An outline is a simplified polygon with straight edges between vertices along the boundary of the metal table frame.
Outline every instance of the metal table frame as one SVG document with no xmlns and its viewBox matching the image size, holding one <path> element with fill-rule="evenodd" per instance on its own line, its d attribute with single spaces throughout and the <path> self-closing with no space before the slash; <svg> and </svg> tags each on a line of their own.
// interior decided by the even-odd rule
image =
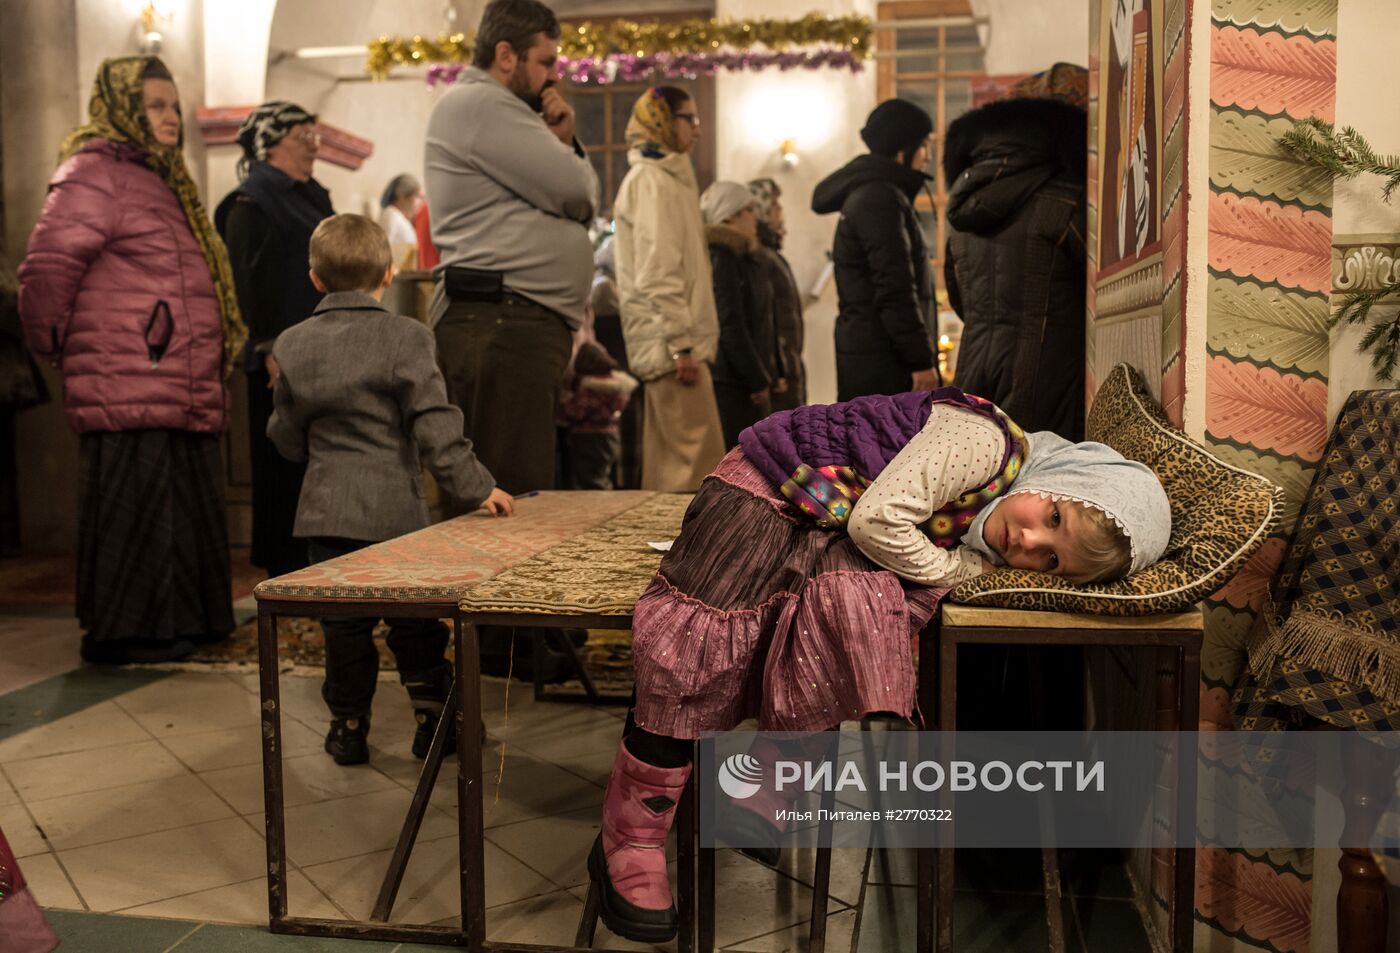
<svg viewBox="0 0 1400 953">
<path fill-rule="evenodd" d="M 281 710 L 278 660 L 277 621 L 280 616 L 313 617 L 354 617 L 391 615 L 406 618 L 452 619 L 460 679 L 464 641 L 463 627 L 455 600 L 438 602 L 387 603 L 383 600 L 337 601 L 273 599 L 258 601 L 259 671 L 270 932 L 293 935 L 466 946 L 465 933 L 448 927 L 424 925 L 393 925 L 385 922 L 406 866 L 409 854 L 441 764 L 450 716 L 446 709 L 427 759 L 376 907 L 384 919 L 336 920 L 288 916 L 288 909 L 281 731 Z M 459 768 L 458 788 L 459 848 L 464 856 L 470 853 L 464 779 Z M 480 739 L 477 731 L 461 732 L 461 705 L 448 705 L 455 708 L 460 750 L 470 748 L 480 771 Z M 474 635 L 470 640 L 473 695 L 479 708 L 478 659 Z M 463 870 L 463 911 L 467 910 L 467 878 Z M 479 810 L 475 829 L 479 838 L 474 850 L 481 855 Z M 460 700 L 462 693 L 454 693 L 453 700 Z"/>
<path fill-rule="evenodd" d="M 988 644 L 1036 647 L 1053 646 L 1151 648 L 1171 650 L 1174 664 L 1158 670 L 1158 695 L 1175 713 L 1171 730 L 1195 731 L 1199 721 L 1200 658 L 1204 627 L 1158 628 L 1135 627 L 1133 617 L 1117 621 L 1102 616 L 1099 628 L 953 625 L 942 619 L 928 628 L 921 642 L 920 681 L 921 707 L 939 712 L 939 731 L 956 731 L 958 647 L 967 644 Z M 917 850 L 917 908 L 916 949 L 921 953 L 952 953 L 953 926 L 954 847 Z M 1194 940 L 1195 846 L 1174 848 L 1173 894 L 1169 901 L 1170 949 L 1175 953 L 1190 953 Z M 1196 760 L 1193 753 L 1179 762 L 1175 820 L 1178 830 L 1195 830 Z M 929 697 L 934 684 L 938 686 L 937 699 Z M 1179 796 L 1186 791 L 1193 792 L 1191 797 Z"/>
<path fill-rule="evenodd" d="M 476 625 L 485 624 L 627 628 L 630 616 L 552 616 L 497 614 L 464 616 L 454 600 L 396 604 L 377 600 L 322 601 L 278 598 L 258 602 L 259 670 L 270 933 L 459 946 L 475 951 L 560 953 L 581 948 L 488 942 L 485 938 L 484 808 L 480 734 L 474 728 L 481 716 L 479 647 Z M 396 617 L 452 619 L 455 651 L 455 686 L 425 762 L 372 915 L 369 920 L 334 920 L 288 916 L 287 875 L 277 631 L 278 617 L 336 617 L 383 616 L 387 611 Z M 458 741 L 457 770 L 458 831 L 462 928 L 387 922 L 442 763 L 448 724 L 455 724 Z M 678 903 L 683 923 L 693 923 L 695 844 L 682 839 Z M 693 781 L 679 805 L 678 823 L 683 831 L 695 829 L 695 794 Z M 680 953 L 691 953 L 683 932 Z"/>
</svg>

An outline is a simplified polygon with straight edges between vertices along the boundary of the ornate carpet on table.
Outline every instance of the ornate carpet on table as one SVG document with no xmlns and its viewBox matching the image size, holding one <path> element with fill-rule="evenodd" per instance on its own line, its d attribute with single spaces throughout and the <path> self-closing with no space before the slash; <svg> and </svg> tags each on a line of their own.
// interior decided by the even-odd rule
<svg viewBox="0 0 1400 953">
<path fill-rule="evenodd" d="M 421 601 L 480 590 L 491 607 L 527 616 L 553 608 L 557 614 L 617 617 L 617 625 L 626 625 L 634 601 L 643 592 L 662 557 L 649 543 L 676 538 L 690 496 L 629 491 L 588 493 L 548 492 L 523 501 L 510 522 L 475 515 L 463 517 L 261 584 L 256 591 L 263 600 L 320 598 Z M 628 694 L 632 688 L 630 631 L 594 630 L 580 653 L 591 677 L 604 694 Z M 279 657 L 283 671 L 318 676 L 324 663 L 323 635 L 314 619 L 279 618 Z M 256 620 L 240 626 L 227 642 L 202 648 L 176 667 L 257 671 Z M 393 672 L 394 665 L 383 642 L 385 627 L 376 630 L 382 672 Z"/>
<path fill-rule="evenodd" d="M 626 695 L 632 688 L 631 649 L 631 631 L 609 630 L 590 630 L 587 644 L 578 650 L 590 675 L 601 693 Z M 149 667 L 180 670 L 220 670 L 253 673 L 257 672 L 257 622 L 253 620 L 238 627 L 229 639 L 219 644 L 199 647 L 193 655 L 178 663 Z M 324 663 L 324 641 L 319 623 L 313 619 L 285 618 L 279 620 L 279 657 L 283 674 L 320 678 Z M 387 629 L 382 623 L 376 630 L 376 644 L 379 651 L 381 678 L 396 679 L 394 661 L 384 642 Z"/>
</svg>

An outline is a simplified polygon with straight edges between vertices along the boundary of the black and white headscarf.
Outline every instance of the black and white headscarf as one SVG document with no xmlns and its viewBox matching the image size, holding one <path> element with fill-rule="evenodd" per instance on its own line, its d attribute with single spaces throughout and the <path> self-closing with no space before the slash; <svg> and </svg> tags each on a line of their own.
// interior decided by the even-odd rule
<svg viewBox="0 0 1400 953">
<path fill-rule="evenodd" d="M 270 101 L 259 106 L 249 113 L 240 126 L 236 140 L 244 151 L 238 165 L 240 178 L 246 177 L 249 163 L 253 161 L 265 161 L 269 149 L 285 138 L 292 128 L 302 124 L 316 122 L 317 117 L 295 104 L 285 101 Z"/>
</svg>

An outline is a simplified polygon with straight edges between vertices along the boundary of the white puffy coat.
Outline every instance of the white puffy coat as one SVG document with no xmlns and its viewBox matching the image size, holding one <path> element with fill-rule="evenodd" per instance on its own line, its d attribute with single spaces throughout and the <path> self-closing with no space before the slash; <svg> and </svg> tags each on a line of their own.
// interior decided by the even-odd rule
<svg viewBox="0 0 1400 953">
<path fill-rule="evenodd" d="M 616 268 L 622 328 L 631 372 L 646 382 L 674 372 L 673 353 L 688 347 L 696 360 L 710 362 L 716 355 L 719 330 L 714 298 L 708 248 L 700 209 L 697 183 L 689 155 L 674 152 L 652 159 L 636 147 L 629 154 L 630 169 L 621 184 L 613 207 L 616 221 Z"/>
</svg>

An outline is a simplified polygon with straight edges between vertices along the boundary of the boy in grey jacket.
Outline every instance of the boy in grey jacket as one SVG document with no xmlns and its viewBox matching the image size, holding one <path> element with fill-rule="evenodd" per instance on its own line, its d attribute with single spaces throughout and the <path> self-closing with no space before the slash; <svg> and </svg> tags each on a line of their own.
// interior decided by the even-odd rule
<svg viewBox="0 0 1400 953">
<path fill-rule="evenodd" d="M 430 329 L 415 320 L 390 313 L 378 304 L 393 275 L 391 247 L 382 229 L 367 217 L 344 214 L 325 219 L 312 234 L 309 253 L 312 283 L 326 295 L 310 318 L 281 333 L 275 344 L 274 410 L 266 432 L 281 454 L 291 460 L 308 462 L 293 533 L 307 540 L 312 562 L 322 561 L 429 526 L 429 513 L 421 492 L 420 473 L 425 466 L 443 492 L 469 510 L 481 507 L 496 515 L 512 513 L 512 497 L 499 489 L 464 437 L 461 411 L 448 403 Z M 322 691 L 333 718 L 324 746 L 338 764 L 367 763 L 370 710 L 380 665 L 372 636 L 376 618 L 322 619 L 326 645 L 326 676 Z M 449 633 L 439 620 L 388 619 L 388 642 L 419 722 L 411 745 L 415 757 L 426 757 L 453 677 L 444 653 Z"/>
</svg>

